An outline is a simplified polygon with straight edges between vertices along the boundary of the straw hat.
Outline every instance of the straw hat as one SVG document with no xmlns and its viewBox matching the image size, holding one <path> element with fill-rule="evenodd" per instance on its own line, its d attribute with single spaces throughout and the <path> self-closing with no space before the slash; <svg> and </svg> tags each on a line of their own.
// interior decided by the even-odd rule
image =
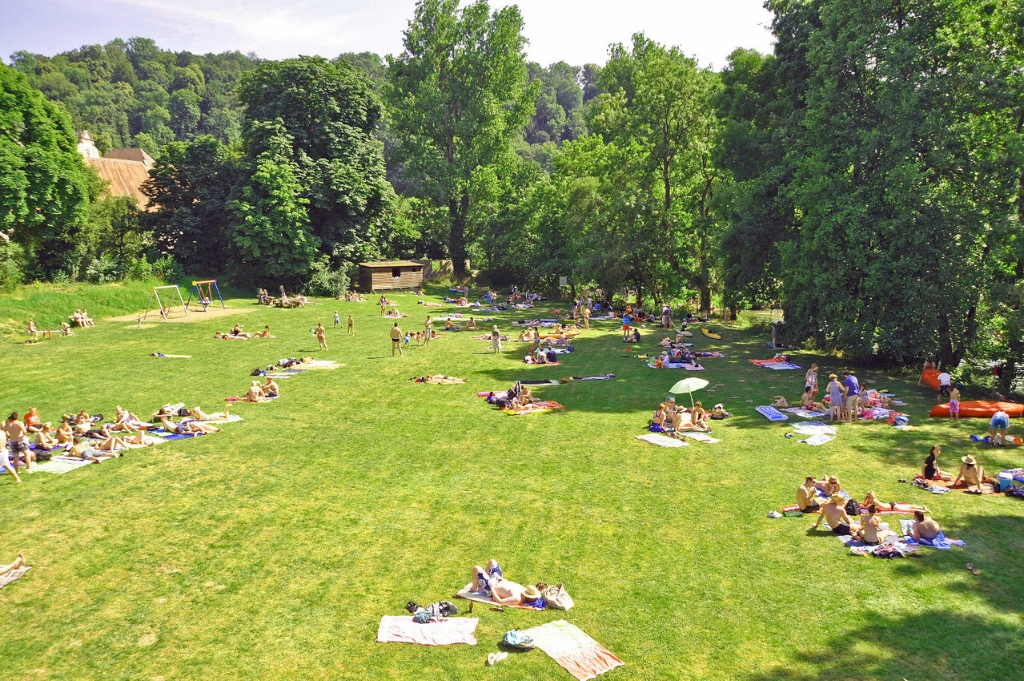
<svg viewBox="0 0 1024 681">
<path fill-rule="evenodd" d="M 961 459 L 965 464 L 970 465 L 976 465 L 977 462 L 976 462 L 975 458 L 971 455 L 967 455 Z"/>
<path fill-rule="evenodd" d="M 537 588 L 533 586 L 527 586 L 524 590 L 524 600 L 532 601 L 540 598 L 541 594 Z"/>
</svg>

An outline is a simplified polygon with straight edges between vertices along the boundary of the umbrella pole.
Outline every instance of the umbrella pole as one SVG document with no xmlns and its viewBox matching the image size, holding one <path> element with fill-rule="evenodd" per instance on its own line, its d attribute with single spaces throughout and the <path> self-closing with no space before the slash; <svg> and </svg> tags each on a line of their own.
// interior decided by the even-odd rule
<svg viewBox="0 0 1024 681">
<path fill-rule="evenodd" d="M 692 394 L 692 391 L 689 393 L 691 397 L 691 408 L 695 408 L 695 405 Z"/>
</svg>

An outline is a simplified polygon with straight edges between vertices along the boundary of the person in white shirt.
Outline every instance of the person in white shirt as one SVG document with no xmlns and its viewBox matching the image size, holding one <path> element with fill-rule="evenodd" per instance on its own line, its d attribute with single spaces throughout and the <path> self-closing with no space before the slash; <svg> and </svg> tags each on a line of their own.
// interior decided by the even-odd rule
<svg viewBox="0 0 1024 681">
<path fill-rule="evenodd" d="M 943 397 L 947 397 L 950 395 L 951 387 L 951 375 L 946 371 L 944 370 L 938 375 L 939 389 L 937 401 L 941 401 Z"/>
</svg>

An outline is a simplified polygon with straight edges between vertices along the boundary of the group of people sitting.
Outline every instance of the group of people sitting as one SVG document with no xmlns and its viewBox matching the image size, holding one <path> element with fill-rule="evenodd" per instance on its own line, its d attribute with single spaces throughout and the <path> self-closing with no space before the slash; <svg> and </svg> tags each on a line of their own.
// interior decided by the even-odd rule
<svg viewBox="0 0 1024 681">
<path fill-rule="evenodd" d="M 266 289 L 260 288 L 258 292 L 257 304 L 264 305 L 271 305 L 273 301 Z"/>
<path fill-rule="evenodd" d="M 241 397 L 238 401 L 242 401 L 255 403 L 262 402 L 278 397 L 280 393 L 280 389 L 274 378 L 268 375 L 265 383 L 261 384 L 258 380 L 253 380 L 245 395 Z"/>
<path fill-rule="evenodd" d="M 537 365 L 552 364 L 559 364 L 558 355 L 553 348 L 549 347 L 545 348 L 537 347 L 532 352 L 524 357 L 524 362 L 527 364 Z"/>
<path fill-rule="evenodd" d="M 936 539 L 941 531 L 936 521 L 924 515 L 930 511 L 925 507 L 905 504 L 886 503 L 876 498 L 874 491 L 867 491 L 863 501 L 859 503 L 843 491 L 837 476 L 828 476 L 821 483 L 813 476 L 807 476 L 797 491 L 797 505 L 804 514 L 818 514 L 817 520 L 810 528 L 816 530 L 824 519 L 832 533 L 838 536 L 852 536 L 866 545 L 879 545 L 891 536 L 898 536 L 877 518 L 880 511 L 912 512 L 915 517 L 912 534 L 915 541 Z"/>
<path fill-rule="evenodd" d="M 508 606 L 518 606 L 522 605 L 539 609 L 543 609 L 547 606 L 540 587 L 547 585 L 539 584 L 535 586 L 525 586 L 504 578 L 503 573 L 498 563 L 492 559 L 487 564 L 486 569 L 479 566 L 473 566 L 471 574 L 470 592 L 486 597 L 498 604 Z"/>
<path fill-rule="evenodd" d="M 417 383 L 438 384 L 466 384 L 468 379 L 448 376 L 441 374 L 416 377 L 410 379 Z"/>
<path fill-rule="evenodd" d="M 466 307 L 470 306 L 469 300 L 465 296 L 461 296 L 457 298 L 447 297 L 447 296 L 443 298 L 445 303 L 453 304 L 458 307 Z"/>
<path fill-rule="evenodd" d="M 346 302 L 364 302 L 364 296 L 354 291 L 346 291 L 341 298 L 343 300 Z"/>
<path fill-rule="evenodd" d="M 941 454 L 941 449 L 940 445 L 933 445 L 922 467 L 920 476 L 927 481 L 937 481 L 950 482 L 950 487 L 956 487 L 963 483 L 969 493 L 982 494 L 982 484 L 996 482 L 995 478 L 986 476 L 983 468 L 971 454 L 961 458 L 961 465 L 955 478 L 951 473 L 941 470 L 938 466 L 938 459 Z"/>
<path fill-rule="evenodd" d="M 224 333 L 218 331 L 214 333 L 214 338 L 228 340 L 247 340 L 251 338 L 273 338 L 270 333 L 269 326 L 265 325 L 264 330 L 256 333 L 250 333 L 244 332 L 242 324 L 236 324 L 230 332 Z"/>
<path fill-rule="evenodd" d="M 687 408 L 683 405 L 677 405 L 674 397 L 669 397 L 658 405 L 651 420 L 649 428 L 650 432 L 667 433 L 676 433 L 685 431 L 710 432 L 709 419 L 723 419 L 731 416 L 725 409 L 723 404 L 716 404 L 711 412 L 705 410 L 700 401 L 695 402 L 691 408 Z"/>
<path fill-rule="evenodd" d="M 69 318 L 72 326 L 81 327 L 93 327 L 96 325 L 93 319 L 88 315 L 87 310 L 83 308 L 84 309 L 74 311 L 76 312 L 69 316 Z"/>
</svg>

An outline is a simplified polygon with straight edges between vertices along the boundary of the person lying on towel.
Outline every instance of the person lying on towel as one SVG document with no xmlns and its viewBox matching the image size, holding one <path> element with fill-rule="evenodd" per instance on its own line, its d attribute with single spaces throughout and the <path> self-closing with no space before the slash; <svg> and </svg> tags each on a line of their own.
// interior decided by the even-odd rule
<svg viewBox="0 0 1024 681">
<path fill-rule="evenodd" d="M 489 597 L 494 601 L 502 605 L 526 605 L 534 607 L 543 607 L 544 602 L 538 590 L 534 586 L 527 587 L 511 581 L 504 578 L 501 568 L 496 561 L 492 559 L 488 562 L 486 571 L 478 565 L 472 569 L 471 591 Z"/>
<path fill-rule="evenodd" d="M 221 429 L 215 426 L 201 423 L 194 420 L 185 420 L 177 424 L 175 424 L 163 416 L 160 418 L 163 428 L 168 432 L 178 434 L 202 434 L 220 432 Z"/>
<path fill-rule="evenodd" d="M 810 529 L 817 529 L 823 519 L 827 520 L 832 532 L 838 536 L 846 536 L 860 531 L 860 524 L 852 521 L 846 512 L 844 506 L 846 501 L 842 496 L 835 494 L 822 506 L 816 523 Z"/>
<path fill-rule="evenodd" d="M 873 490 L 869 490 L 860 505 L 865 508 L 875 505 L 879 511 L 889 511 L 896 510 L 897 506 L 896 503 L 889 503 L 878 500 Z M 924 506 L 906 504 L 901 507 L 913 511 L 921 511 L 926 513 L 930 512 L 928 508 Z"/>
</svg>

